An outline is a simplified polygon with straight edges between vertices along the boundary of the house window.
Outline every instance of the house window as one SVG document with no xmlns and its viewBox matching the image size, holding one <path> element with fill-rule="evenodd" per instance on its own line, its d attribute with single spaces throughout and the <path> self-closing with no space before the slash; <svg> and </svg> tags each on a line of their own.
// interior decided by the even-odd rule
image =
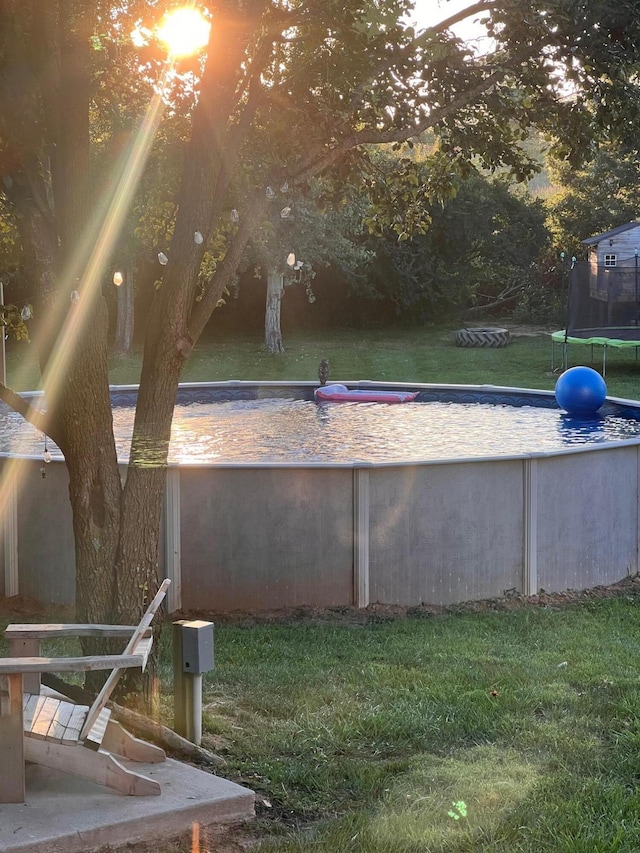
<svg viewBox="0 0 640 853">
<path fill-rule="evenodd" d="M 616 267 L 617 263 L 617 254 L 604 254 L 604 267 Z"/>
</svg>

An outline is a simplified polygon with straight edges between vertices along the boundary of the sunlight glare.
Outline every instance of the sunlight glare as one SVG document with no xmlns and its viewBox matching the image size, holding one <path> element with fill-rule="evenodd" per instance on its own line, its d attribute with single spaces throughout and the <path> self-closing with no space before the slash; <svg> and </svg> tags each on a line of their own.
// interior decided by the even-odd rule
<svg viewBox="0 0 640 853">
<path fill-rule="evenodd" d="M 171 56 L 176 57 L 189 55 L 199 50 L 207 44 L 209 38 L 210 24 L 196 8 L 182 7 L 167 13 L 162 24 L 158 30 L 158 37 L 168 46 Z"/>
</svg>

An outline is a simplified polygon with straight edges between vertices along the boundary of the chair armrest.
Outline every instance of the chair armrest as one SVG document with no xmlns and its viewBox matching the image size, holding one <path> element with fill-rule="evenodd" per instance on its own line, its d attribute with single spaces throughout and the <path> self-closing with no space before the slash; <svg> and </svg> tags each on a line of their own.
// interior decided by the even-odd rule
<svg viewBox="0 0 640 853">
<path fill-rule="evenodd" d="M 104 655 L 60 658 L 28 657 L 0 658 L 0 675 L 35 672 L 79 672 L 93 670 L 108 670 L 129 667 L 143 667 L 146 662 L 146 655 L 144 649 L 141 653 L 114 655 Z"/>
<path fill-rule="evenodd" d="M 153 645 L 153 639 L 152 636 L 142 637 L 131 654 L 140 655 L 143 659 L 141 667 L 144 672 Z"/>
<path fill-rule="evenodd" d="M 136 630 L 136 626 L 85 624 L 48 624 L 27 623 L 23 624 L 9 624 L 4 632 L 5 639 L 48 639 L 74 637 L 117 638 L 129 639 Z M 151 636 L 151 628 L 145 632 L 145 636 Z"/>
</svg>

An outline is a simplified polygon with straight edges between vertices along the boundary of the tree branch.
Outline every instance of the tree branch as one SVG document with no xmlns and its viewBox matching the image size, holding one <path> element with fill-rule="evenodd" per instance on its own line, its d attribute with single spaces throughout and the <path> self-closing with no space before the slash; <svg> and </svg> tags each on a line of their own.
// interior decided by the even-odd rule
<svg viewBox="0 0 640 853">
<path fill-rule="evenodd" d="M 522 286 L 517 288 L 513 288 L 512 291 L 508 292 L 497 297 L 491 302 L 478 305 L 468 308 L 464 313 L 464 317 L 477 315 L 495 308 L 504 306 L 506 304 L 513 301 L 522 292 L 523 288 Z"/>
<path fill-rule="evenodd" d="M 386 130 L 365 130 L 356 132 L 344 137 L 333 148 L 318 154 L 318 149 L 310 155 L 294 176 L 295 182 L 300 183 L 318 174 L 335 163 L 348 151 L 361 145 L 376 144 L 405 141 L 407 138 L 416 137 L 470 103 L 498 83 L 507 73 L 508 68 L 500 68 L 489 75 L 474 87 L 448 104 L 431 112 L 411 127 L 397 127 Z"/>
<path fill-rule="evenodd" d="M 194 744 L 167 727 L 131 709 L 125 708 L 110 700 L 106 705 L 111 709 L 113 718 L 120 722 L 133 734 L 156 743 L 177 757 L 195 761 L 200 764 L 209 765 L 222 765 L 226 763 L 223 758 L 205 749 Z M 43 684 L 70 698 L 74 702 L 91 705 L 95 698 L 92 693 L 76 685 L 68 684 L 57 676 L 50 673 L 43 673 L 41 679 Z"/>
<path fill-rule="evenodd" d="M 47 424 L 46 414 L 41 410 L 34 407 L 24 398 L 4 384 L 0 383 L 0 399 L 4 402 L 13 410 L 22 416 L 28 422 L 38 429 L 45 433 L 45 427 Z"/>
<path fill-rule="evenodd" d="M 476 13 L 486 11 L 491 11 L 496 5 L 495 0 L 481 0 L 462 10 L 437 24 L 427 28 L 439 33 L 448 29 L 452 26 L 462 21 Z"/>
<path fill-rule="evenodd" d="M 247 211 L 242 217 L 238 228 L 234 236 L 230 240 L 224 260 L 219 265 L 209 282 L 201 301 L 195 304 L 190 316 L 187 329 L 187 337 L 195 342 L 199 337 L 221 298 L 225 289 L 231 284 L 245 248 L 267 204 L 265 195 L 262 191 L 247 202 Z"/>
</svg>

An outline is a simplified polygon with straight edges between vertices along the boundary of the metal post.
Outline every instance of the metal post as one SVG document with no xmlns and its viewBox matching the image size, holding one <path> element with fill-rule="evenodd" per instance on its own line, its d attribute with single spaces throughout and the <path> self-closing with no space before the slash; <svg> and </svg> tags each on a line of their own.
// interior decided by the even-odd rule
<svg viewBox="0 0 640 853">
<path fill-rule="evenodd" d="M 4 567 L 4 594 L 7 598 L 19 594 L 18 532 L 17 517 L 17 487 L 18 479 L 15 475 L 17 470 L 7 463 L 7 459 L 0 471 L 4 499 L 4 503 L 0 517 L 0 535 L 3 541 Z M 7 470 L 13 470 L 12 474 L 7 475 Z"/>
<path fill-rule="evenodd" d="M 174 704 L 174 727 L 177 732 L 199 746 L 202 740 L 202 673 L 214 670 L 214 626 L 212 622 L 180 620 L 173 623 Z"/>
<path fill-rule="evenodd" d="M 525 595 L 530 596 L 538 593 L 538 565 L 537 561 L 538 549 L 537 545 L 538 533 L 538 475 L 536 459 L 525 459 L 523 465 L 523 476 L 524 492 L 523 496 L 524 518 L 524 539 L 522 588 Z"/>
<path fill-rule="evenodd" d="M 6 361 L 5 338 L 5 328 L 3 324 L 0 328 L 0 381 L 5 385 L 7 384 L 6 371 Z M 4 315 L 4 292 L 3 288 L 4 286 L 2 281 L 0 278 L 0 314 Z"/>
<path fill-rule="evenodd" d="M 165 575 L 172 580 L 167 598 L 168 612 L 174 612 L 181 609 L 182 605 L 181 588 L 181 540 L 180 517 L 181 478 L 179 467 L 169 467 L 167 471 L 165 489 L 163 537 L 164 541 Z"/>
<path fill-rule="evenodd" d="M 638 324 L 638 263 L 638 250 L 636 247 L 635 252 L 635 291 L 636 313 L 635 321 L 636 327 Z"/>
<path fill-rule="evenodd" d="M 191 674 L 187 676 L 187 682 L 191 687 L 189 700 L 189 712 L 187 715 L 187 723 L 186 738 L 199 747 L 202 741 L 202 674 Z"/>
<path fill-rule="evenodd" d="M 353 546 L 354 580 L 354 602 L 356 607 L 363 608 L 369 606 L 369 543 L 370 539 L 369 496 L 369 471 L 365 468 L 355 468 L 353 475 L 353 501 L 354 533 Z"/>
<path fill-rule="evenodd" d="M 565 324 L 564 347 L 566 350 L 569 331 L 569 327 L 571 308 L 571 293 L 572 283 L 570 278 L 567 273 L 566 256 L 565 252 L 561 252 L 560 255 L 562 263 L 562 299 L 565 312 Z M 563 356 L 563 368 L 566 369 L 564 355 Z M 574 270 L 572 265 L 571 270 Z"/>
<path fill-rule="evenodd" d="M 567 274 L 566 255 L 564 251 L 560 252 L 561 266 L 561 294 L 560 298 L 563 309 L 565 309 L 567 305 Z M 565 326 L 568 321 L 568 316 L 565 320 Z"/>
</svg>

